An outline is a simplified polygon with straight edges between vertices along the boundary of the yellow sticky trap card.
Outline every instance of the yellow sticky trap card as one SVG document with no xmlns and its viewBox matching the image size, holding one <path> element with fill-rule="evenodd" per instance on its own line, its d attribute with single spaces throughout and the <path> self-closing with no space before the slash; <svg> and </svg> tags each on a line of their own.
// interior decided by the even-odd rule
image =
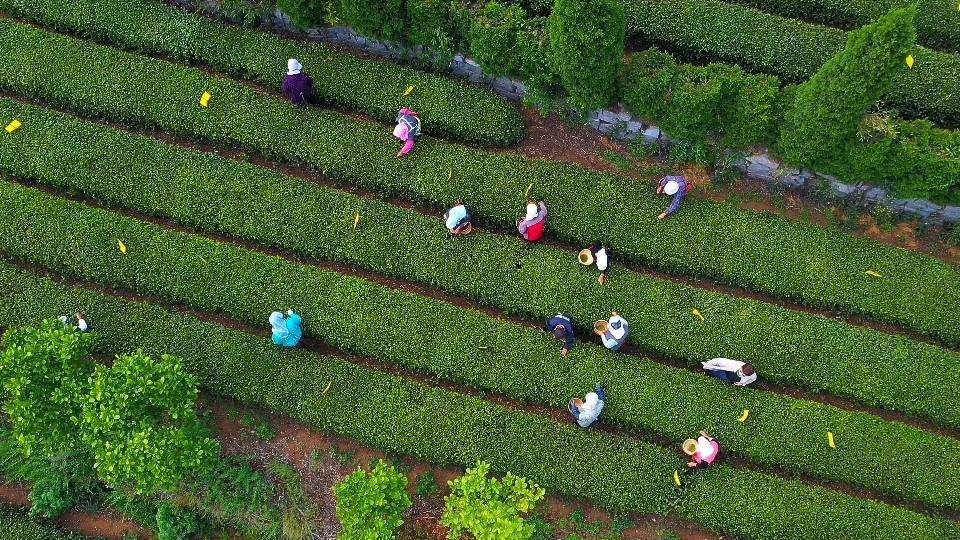
<svg viewBox="0 0 960 540">
<path fill-rule="evenodd" d="M 15 131 L 21 127 L 22 123 L 17 119 L 13 119 L 5 128 L 6 133 L 11 133 Z"/>
<path fill-rule="evenodd" d="M 908 55 L 905 59 L 905 62 L 909 69 L 912 69 L 913 65 L 914 65 L 915 61 L 914 57 L 912 55 Z"/>
<path fill-rule="evenodd" d="M 356 213 L 355 216 L 353 223 L 353 229 L 356 229 L 358 225 L 360 218 L 359 213 Z"/>
<path fill-rule="evenodd" d="M 126 254 L 127 250 L 126 246 L 122 241 L 118 239 L 117 242 L 119 250 L 122 254 Z"/>
<path fill-rule="evenodd" d="M 867 270 L 865 273 L 869 276 L 877 278 L 881 278 L 882 276 L 881 274 L 873 270 Z"/>
<path fill-rule="evenodd" d="M 325 395 L 328 391 L 330 388 L 332 384 L 332 380 L 330 381 L 329 381 L 322 392 L 321 396 L 322 395 Z"/>
<path fill-rule="evenodd" d="M 201 96 L 199 102 L 199 104 L 203 107 L 208 107 L 209 105 L 210 100 L 212 96 L 209 92 L 205 91 Z"/>
<path fill-rule="evenodd" d="M 742 413 L 737 419 L 738 422 L 745 422 L 748 418 L 750 414 L 750 410 L 748 409 L 744 409 Z"/>
<path fill-rule="evenodd" d="M 827 434 L 828 446 L 831 448 L 835 449 L 836 447 L 834 438 L 834 434 L 828 430 Z"/>
<path fill-rule="evenodd" d="M 407 86 L 403 93 L 403 96 L 407 96 L 412 93 L 413 89 L 414 91 L 414 86 L 412 85 L 408 86 Z"/>
<path fill-rule="evenodd" d="M 691 312 L 693 316 L 697 317 L 703 322 L 705 322 L 705 319 L 701 313 L 698 309 L 694 308 Z"/>
<path fill-rule="evenodd" d="M 679 472 L 675 470 L 673 477 L 673 480 L 676 486 L 681 486 L 681 481 L 679 476 Z"/>
<path fill-rule="evenodd" d="M 533 184 L 534 183 L 530 183 L 526 189 L 525 192 L 524 197 L 527 198 L 529 197 L 529 193 L 532 188 Z"/>
</svg>

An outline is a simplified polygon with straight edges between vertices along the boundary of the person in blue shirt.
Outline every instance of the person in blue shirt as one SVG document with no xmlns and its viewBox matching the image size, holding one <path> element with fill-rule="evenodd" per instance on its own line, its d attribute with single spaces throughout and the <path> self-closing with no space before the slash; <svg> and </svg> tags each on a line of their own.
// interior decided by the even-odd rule
<svg viewBox="0 0 960 540">
<path fill-rule="evenodd" d="M 468 234 L 472 231 L 471 216 L 462 201 L 458 200 L 454 204 L 444 215 L 444 219 L 445 225 L 451 235 L 463 235 Z"/>
<path fill-rule="evenodd" d="M 561 355 L 566 357 L 574 343 L 574 332 L 572 318 L 568 315 L 559 313 L 546 322 L 545 330 L 552 333 L 558 339 L 564 341 L 564 346 L 561 350 Z"/>
<path fill-rule="evenodd" d="M 271 313 L 269 320 L 272 330 L 272 340 L 275 345 L 285 347 L 296 347 L 303 335 L 302 326 L 302 317 L 289 309 L 285 317 L 283 313 L 276 311 Z"/>
<path fill-rule="evenodd" d="M 670 205 L 657 217 L 660 221 L 676 213 L 679 209 L 684 198 L 693 185 L 682 176 L 676 176 L 668 175 L 661 179 L 657 189 L 657 193 L 666 195 L 672 197 Z"/>
</svg>

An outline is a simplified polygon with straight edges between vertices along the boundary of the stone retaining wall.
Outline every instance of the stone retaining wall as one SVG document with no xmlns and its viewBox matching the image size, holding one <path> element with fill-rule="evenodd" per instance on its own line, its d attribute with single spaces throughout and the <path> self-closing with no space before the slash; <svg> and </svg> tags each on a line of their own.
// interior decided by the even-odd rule
<svg viewBox="0 0 960 540">
<path fill-rule="evenodd" d="M 782 186 L 789 189 L 804 189 L 816 181 L 828 183 L 836 199 L 848 199 L 866 206 L 879 205 L 887 206 L 898 213 L 915 215 L 930 223 L 960 223 L 960 206 L 941 206 L 924 199 L 892 199 L 888 190 L 863 183 L 850 184 L 842 182 L 830 175 L 784 166 L 767 153 L 749 154 L 734 165 L 748 178 Z M 435 52 L 420 45 L 412 46 L 401 43 L 363 37 L 348 27 L 328 27 L 299 30 L 287 14 L 279 10 L 275 10 L 268 24 L 280 30 L 356 49 L 372 55 L 408 62 L 436 64 L 440 56 Z M 616 139 L 630 141 L 641 137 L 649 143 L 669 144 L 670 140 L 657 126 L 631 114 L 621 103 L 614 108 L 593 111 L 586 115 L 587 125 Z M 494 92 L 512 101 L 521 101 L 527 95 L 527 88 L 522 82 L 505 77 L 495 77 L 485 74 L 477 62 L 465 55 L 458 53 L 453 56 L 449 69 L 453 75 L 476 83 L 489 85 Z M 216 0 L 201 0 L 205 11 L 217 12 Z M 175 3 L 195 5 L 195 0 L 170 0 Z"/>
</svg>

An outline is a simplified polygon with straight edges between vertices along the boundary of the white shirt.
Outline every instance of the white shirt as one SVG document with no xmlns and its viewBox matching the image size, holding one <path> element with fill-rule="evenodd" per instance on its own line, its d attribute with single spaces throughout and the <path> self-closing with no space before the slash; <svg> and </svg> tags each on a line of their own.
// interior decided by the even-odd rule
<svg viewBox="0 0 960 540">
<path fill-rule="evenodd" d="M 618 346 L 625 342 L 629 327 L 629 325 L 626 320 L 619 316 L 614 315 L 608 320 L 608 330 L 600 336 L 605 347 L 609 348 L 613 348 Z M 620 323 L 620 328 L 616 329 L 613 327 L 615 323 Z"/>
<path fill-rule="evenodd" d="M 602 272 L 606 271 L 608 267 L 608 259 L 607 254 L 605 248 L 601 248 L 595 255 L 595 260 L 597 268 Z"/>
<path fill-rule="evenodd" d="M 86 332 L 89 328 L 88 323 L 82 318 L 78 318 L 76 322 L 76 327 L 82 332 Z"/>
<path fill-rule="evenodd" d="M 701 362 L 704 369 L 718 370 L 732 372 L 739 372 L 745 364 L 745 362 L 733 360 L 726 358 L 715 358 L 705 362 Z M 734 384 L 741 386 L 749 385 L 757 380 L 756 372 L 748 376 L 740 375 L 740 381 Z"/>
</svg>

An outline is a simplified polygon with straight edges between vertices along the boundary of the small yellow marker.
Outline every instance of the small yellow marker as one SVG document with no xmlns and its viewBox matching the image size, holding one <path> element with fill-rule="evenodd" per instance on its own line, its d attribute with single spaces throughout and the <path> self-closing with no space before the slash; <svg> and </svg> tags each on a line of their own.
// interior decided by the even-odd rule
<svg viewBox="0 0 960 540">
<path fill-rule="evenodd" d="M 530 183 L 526 189 L 525 192 L 524 197 L 527 198 L 529 197 L 529 193 L 532 188 L 533 184 L 534 183 Z"/>
<path fill-rule="evenodd" d="M 122 241 L 118 239 L 117 241 L 119 250 L 122 254 L 126 254 L 127 250 L 126 246 Z"/>
<path fill-rule="evenodd" d="M 699 318 L 702 322 L 705 322 L 705 319 L 701 313 L 698 309 L 694 308 L 691 313 L 695 316 Z"/>
<path fill-rule="evenodd" d="M 356 212 L 355 217 L 353 224 L 353 229 L 356 229 L 360 219 L 359 213 L 357 213 Z"/>
<path fill-rule="evenodd" d="M 912 69 L 913 65 L 914 65 L 915 61 L 914 57 L 912 55 L 908 55 L 905 59 L 905 62 L 909 69 Z"/>
<path fill-rule="evenodd" d="M 677 486 L 681 486 L 681 481 L 679 476 L 679 472 L 675 470 L 673 477 L 674 482 Z"/>
<path fill-rule="evenodd" d="M 869 276 L 877 278 L 881 278 L 882 276 L 881 274 L 873 270 L 867 270 L 865 273 Z"/>
<path fill-rule="evenodd" d="M 332 384 L 332 380 L 328 382 L 326 386 L 322 392 L 322 395 L 325 395 L 330 388 Z"/>
<path fill-rule="evenodd" d="M 744 409 L 742 413 L 738 418 L 738 422 L 745 422 L 748 418 L 750 414 L 750 410 L 748 409 Z"/>
<path fill-rule="evenodd" d="M 828 431 L 827 434 L 828 446 L 835 449 L 836 447 L 834 439 L 834 436 L 832 432 Z"/>
<path fill-rule="evenodd" d="M 209 92 L 205 91 L 201 96 L 199 102 L 199 104 L 203 107 L 208 107 L 209 103 L 210 100 L 212 96 Z"/>
<path fill-rule="evenodd" d="M 17 119 L 13 119 L 5 128 L 6 133 L 11 133 L 15 131 L 21 127 L 22 123 Z"/>
<path fill-rule="evenodd" d="M 412 93 L 413 89 L 414 91 L 414 86 L 412 85 L 409 86 L 408 85 L 403 93 L 403 96 L 407 96 Z"/>
</svg>

